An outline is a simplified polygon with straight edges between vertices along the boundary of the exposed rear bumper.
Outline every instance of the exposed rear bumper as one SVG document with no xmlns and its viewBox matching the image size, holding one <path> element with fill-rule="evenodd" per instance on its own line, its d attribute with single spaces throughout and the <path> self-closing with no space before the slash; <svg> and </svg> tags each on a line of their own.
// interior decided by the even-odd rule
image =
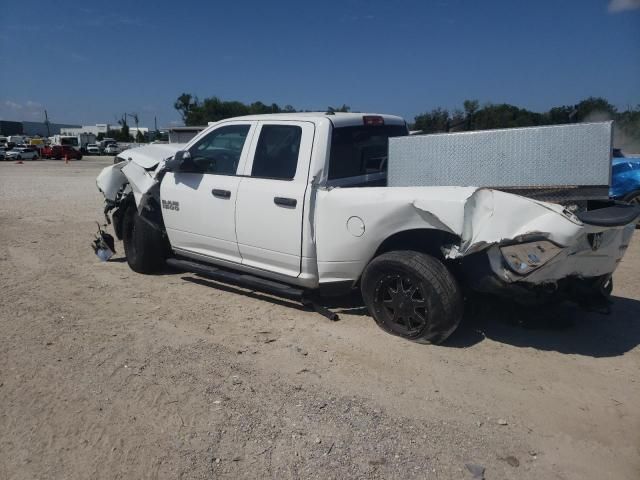
<svg viewBox="0 0 640 480">
<path fill-rule="evenodd" d="M 527 301 L 561 295 L 566 298 L 583 302 L 591 296 L 595 299 L 602 296 L 604 286 L 609 287 L 609 280 L 622 259 L 628 247 L 635 228 L 635 223 L 640 215 L 640 208 L 618 205 L 577 215 L 583 225 L 573 225 L 573 234 L 564 236 L 562 244 L 555 242 L 559 252 L 547 262 L 524 274 L 518 273 L 505 257 L 504 244 L 496 244 L 483 251 L 469 256 L 463 260 L 463 269 L 468 285 L 476 291 L 507 296 L 516 300 Z"/>
</svg>

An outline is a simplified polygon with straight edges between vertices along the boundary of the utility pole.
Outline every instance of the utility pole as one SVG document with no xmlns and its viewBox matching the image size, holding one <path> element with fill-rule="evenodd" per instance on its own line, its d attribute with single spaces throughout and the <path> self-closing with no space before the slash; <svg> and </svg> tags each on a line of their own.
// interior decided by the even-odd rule
<svg viewBox="0 0 640 480">
<path fill-rule="evenodd" d="M 45 116 L 45 123 L 47 130 L 47 137 L 50 137 L 50 123 L 49 123 L 47 110 L 45 108 L 44 112 Z"/>
<path fill-rule="evenodd" d="M 138 129 L 139 117 L 137 113 L 132 113 L 130 114 L 128 113 L 124 115 L 127 115 L 133 118 L 134 120 L 136 131 L 136 135 L 133 139 L 137 138 L 139 130 Z"/>
</svg>

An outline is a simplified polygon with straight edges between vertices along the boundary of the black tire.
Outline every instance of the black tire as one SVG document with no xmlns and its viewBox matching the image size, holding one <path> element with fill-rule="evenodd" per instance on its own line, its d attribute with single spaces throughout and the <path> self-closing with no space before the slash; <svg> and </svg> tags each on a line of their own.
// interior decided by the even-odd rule
<svg viewBox="0 0 640 480">
<path fill-rule="evenodd" d="M 16 160 L 22 160 L 22 157 L 19 155 L 17 155 L 16 158 Z"/>
<path fill-rule="evenodd" d="M 633 205 L 640 205 L 640 190 L 635 190 L 637 191 L 632 192 L 625 197 L 624 196 L 624 201 L 625 201 Z M 640 222 L 636 223 L 636 228 L 640 228 Z"/>
<path fill-rule="evenodd" d="M 130 268 L 136 272 L 145 274 L 158 272 L 164 267 L 167 254 L 167 243 L 161 232 L 154 228 L 139 216 L 135 205 L 130 205 L 126 211 L 123 220 L 123 230 L 122 230 L 124 249 L 127 261 Z"/>
<path fill-rule="evenodd" d="M 363 298 L 371 314 L 382 329 L 390 333 L 416 342 L 438 344 L 446 340 L 458 326 L 462 318 L 463 310 L 463 298 L 456 280 L 443 263 L 426 254 L 413 251 L 395 251 L 380 255 L 372 260 L 364 271 L 361 284 Z"/>
<path fill-rule="evenodd" d="M 625 201 L 632 204 L 639 205 L 640 205 L 640 190 L 632 192 L 625 197 L 624 200 Z"/>
</svg>

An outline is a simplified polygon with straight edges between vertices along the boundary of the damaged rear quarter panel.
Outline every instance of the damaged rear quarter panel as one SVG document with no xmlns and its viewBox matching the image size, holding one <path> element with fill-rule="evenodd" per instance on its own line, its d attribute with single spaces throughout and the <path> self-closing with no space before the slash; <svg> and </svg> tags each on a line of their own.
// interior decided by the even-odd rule
<svg viewBox="0 0 640 480">
<path fill-rule="evenodd" d="M 447 232 L 460 238 L 460 244 L 446 247 L 447 257 L 451 259 L 461 258 L 480 251 L 487 250 L 494 272 L 504 280 L 540 283 L 573 275 L 600 275 L 612 272 L 624 252 L 623 246 L 628 242 L 629 230 L 625 228 L 610 228 L 585 225 L 560 205 L 543 202 L 492 189 L 467 187 L 381 187 L 377 188 L 342 188 L 318 190 L 315 237 L 320 282 L 357 279 L 384 240 L 399 232 L 418 229 L 432 229 Z M 562 254 L 540 269 L 525 277 L 519 276 L 507 270 L 500 254 L 499 245 L 546 239 L 564 248 Z M 602 233 L 604 240 L 601 252 L 595 254 L 588 245 L 587 236 L 591 233 Z M 364 225 L 364 233 L 359 237 L 348 231 L 347 223 L 351 217 L 359 217 Z"/>
<path fill-rule="evenodd" d="M 433 229 L 459 235 L 463 225 L 465 200 L 477 189 L 466 187 L 368 187 L 364 188 L 347 188 L 319 189 L 315 217 L 315 240 L 320 283 L 344 280 L 356 280 L 384 240 L 395 233 L 416 229 Z M 347 223 L 351 217 L 359 217 L 364 225 L 364 233 L 360 236 L 356 236 L 348 230 Z"/>
</svg>

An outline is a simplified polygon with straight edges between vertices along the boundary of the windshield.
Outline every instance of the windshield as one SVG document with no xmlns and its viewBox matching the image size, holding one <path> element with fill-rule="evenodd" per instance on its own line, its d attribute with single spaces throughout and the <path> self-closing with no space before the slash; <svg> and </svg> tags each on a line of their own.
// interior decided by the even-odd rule
<svg viewBox="0 0 640 480">
<path fill-rule="evenodd" d="M 386 179 L 389 137 L 408 136 L 408 131 L 405 125 L 384 125 L 382 126 L 355 126 L 334 128 L 332 134 L 328 181 L 341 186 L 382 185 L 386 185 Z M 351 179 L 348 181 L 338 181 L 342 179 Z"/>
<path fill-rule="evenodd" d="M 78 139 L 75 137 L 64 137 L 60 138 L 60 143 L 61 145 L 72 146 L 78 146 Z"/>
</svg>

